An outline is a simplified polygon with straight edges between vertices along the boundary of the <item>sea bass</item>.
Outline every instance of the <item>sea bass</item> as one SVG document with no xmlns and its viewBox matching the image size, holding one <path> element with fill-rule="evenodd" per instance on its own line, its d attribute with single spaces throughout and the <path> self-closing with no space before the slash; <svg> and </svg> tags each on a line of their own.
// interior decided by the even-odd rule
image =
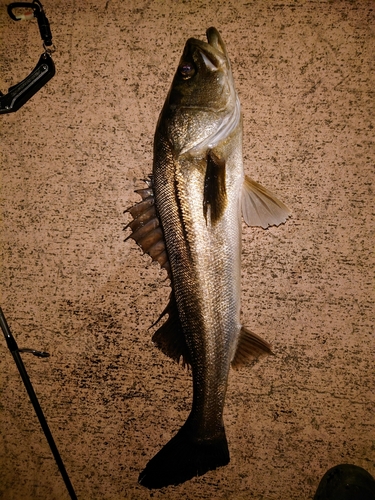
<svg viewBox="0 0 375 500">
<path fill-rule="evenodd" d="M 132 231 L 131 237 L 168 272 L 172 288 L 169 304 L 158 319 L 167 316 L 166 320 L 153 336 L 153 343 L 168 356 L 191 367 L 193 382 L 193 399 L 191 413 L 179 431 L 149 462 L 139 477 L 139 482 L 150 489 L 178 484 L 229 463 L 229 454 L 223 419 L 223 411 L 230 365 L 236 367 L 255 357 L 271 352 L 270 345 L 241 325 L 240 310 L 241 214 L 248 225 L 266 227 L 285 222 L 290 213 L 289 209 L 267 190 L 244 175 L 242 157 L 242 121 L 240 107 L 225 46 L 217 30 L 212 27 L 207 30 L 207 42 L 192 38 L 187 41 L 179 65 L 157 124 L 154 141 L 153 173 L 145 188 L 137 190 L 143 199 L 128 210 L 133 219 L 128 226 Z"/>
</svg>

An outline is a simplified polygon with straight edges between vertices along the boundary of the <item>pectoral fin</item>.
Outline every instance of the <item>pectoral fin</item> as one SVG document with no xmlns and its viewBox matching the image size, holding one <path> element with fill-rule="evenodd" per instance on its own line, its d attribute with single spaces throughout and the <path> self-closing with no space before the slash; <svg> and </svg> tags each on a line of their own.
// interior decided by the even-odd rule
<svg viewBox="0 0 375 500">
<path fill-rule="evenodd" d="M 234 357 L 231 363 L 232 367 L 236 369 L 257 358 L 262 355 L 267 354 L 272 354 L 271 346 L 257 335 L 251 332 L 244 327 L 241 328 L 240 334 L 236 352 Z"/>
<path fill-rule="evenodd" d="M 270 226 L 274 225 L 278 225 L 285 222 L 292 212 L 289 209 L 268 190 L 253 180 L 246 176 L 243 186 L 242 195 L 242 214 L 245 221 L 249 226 L 259 226 L 265 229 Z"/>
<path fill-rule="evenodd" d="M 220 219 L 224 212 L 227 202 L 225 175 L 225 161 L 216 156 L 211 150 L 207 156 L 207 166 L 204 184 L 204 189 L 203 208 L 204 216 L 207 222 L 208 207 L 209 209 L 211 224 L 215 224 Z"/>
</svg>

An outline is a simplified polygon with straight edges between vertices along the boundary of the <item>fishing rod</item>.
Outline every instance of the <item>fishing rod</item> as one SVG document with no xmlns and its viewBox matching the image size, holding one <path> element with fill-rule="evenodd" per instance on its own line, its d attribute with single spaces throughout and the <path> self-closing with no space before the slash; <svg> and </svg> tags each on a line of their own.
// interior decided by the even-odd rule
<svg viewBox="0 0 375 500">
<path fill-rule="evenodd" d="M 77 500 L 77 497 L 62 460 L 45 417 L 25 367 L 22 360 L 20 353 L 30 353 L 38 357 L 44 358 L 49 357 L 49 353 L 32 349 L 19 349 L 16 340 L 12 334 L 2 310 L 0 306 L 0 325 L 9 349 L 13 357 L 22 379 L 43 431 L 45 435 L 58 467 L 67 489 L 70 496 L 71 500 Z"/>
</svg>

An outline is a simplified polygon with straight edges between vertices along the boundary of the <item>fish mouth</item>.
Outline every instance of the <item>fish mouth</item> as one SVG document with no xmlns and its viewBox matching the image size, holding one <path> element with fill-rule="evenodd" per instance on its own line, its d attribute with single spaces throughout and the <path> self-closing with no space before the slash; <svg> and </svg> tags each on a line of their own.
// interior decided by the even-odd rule
<svg viewBox="0 0 375 500">
<path fill-rule="evenodd" d="M 185 51 L 186 55 L 194 53 L 194 48 L 196 48 L 205 66 L 211 71 L 215 71 L 225 66 L 230 67 L 226 51 L 225 45 L 217 29 L 213 27 L 209 27 L 206 32 L 207 42 L 205 42 L 195 38 L 190 38 L 187 42 Z"/>
<path fill-rule="evenodd" d="M 225 46 L 220 34 L 216 28 L 212 27 L 211 27 L 207 29 L 206 33 L 207 39 L 209 44 L 217 50 L 221 51 L 225 56 L 227 56 Z"/>
</svg>

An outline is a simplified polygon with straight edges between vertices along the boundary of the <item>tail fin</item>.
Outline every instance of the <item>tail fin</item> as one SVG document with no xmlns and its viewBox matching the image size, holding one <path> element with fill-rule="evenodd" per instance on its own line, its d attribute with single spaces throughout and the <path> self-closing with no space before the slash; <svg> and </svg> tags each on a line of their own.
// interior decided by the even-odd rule
<svg viewBox="0 0 375 500">
<path fill-rule="evenodd" d="M 214 439 L 197 439 L 189 429 L 186 423 L 179 431 L 148 463 L 145 468 L 141 473 L 138 480 L 140 484 L 150 489 L 162 488 L 171 485 L 178 485 L 196 476 L 200 476 L 209 471 L 228 464 L 230 459 L 227 441 L 225 434 L 224 428 L 219 436 Z"/>
</svg>

